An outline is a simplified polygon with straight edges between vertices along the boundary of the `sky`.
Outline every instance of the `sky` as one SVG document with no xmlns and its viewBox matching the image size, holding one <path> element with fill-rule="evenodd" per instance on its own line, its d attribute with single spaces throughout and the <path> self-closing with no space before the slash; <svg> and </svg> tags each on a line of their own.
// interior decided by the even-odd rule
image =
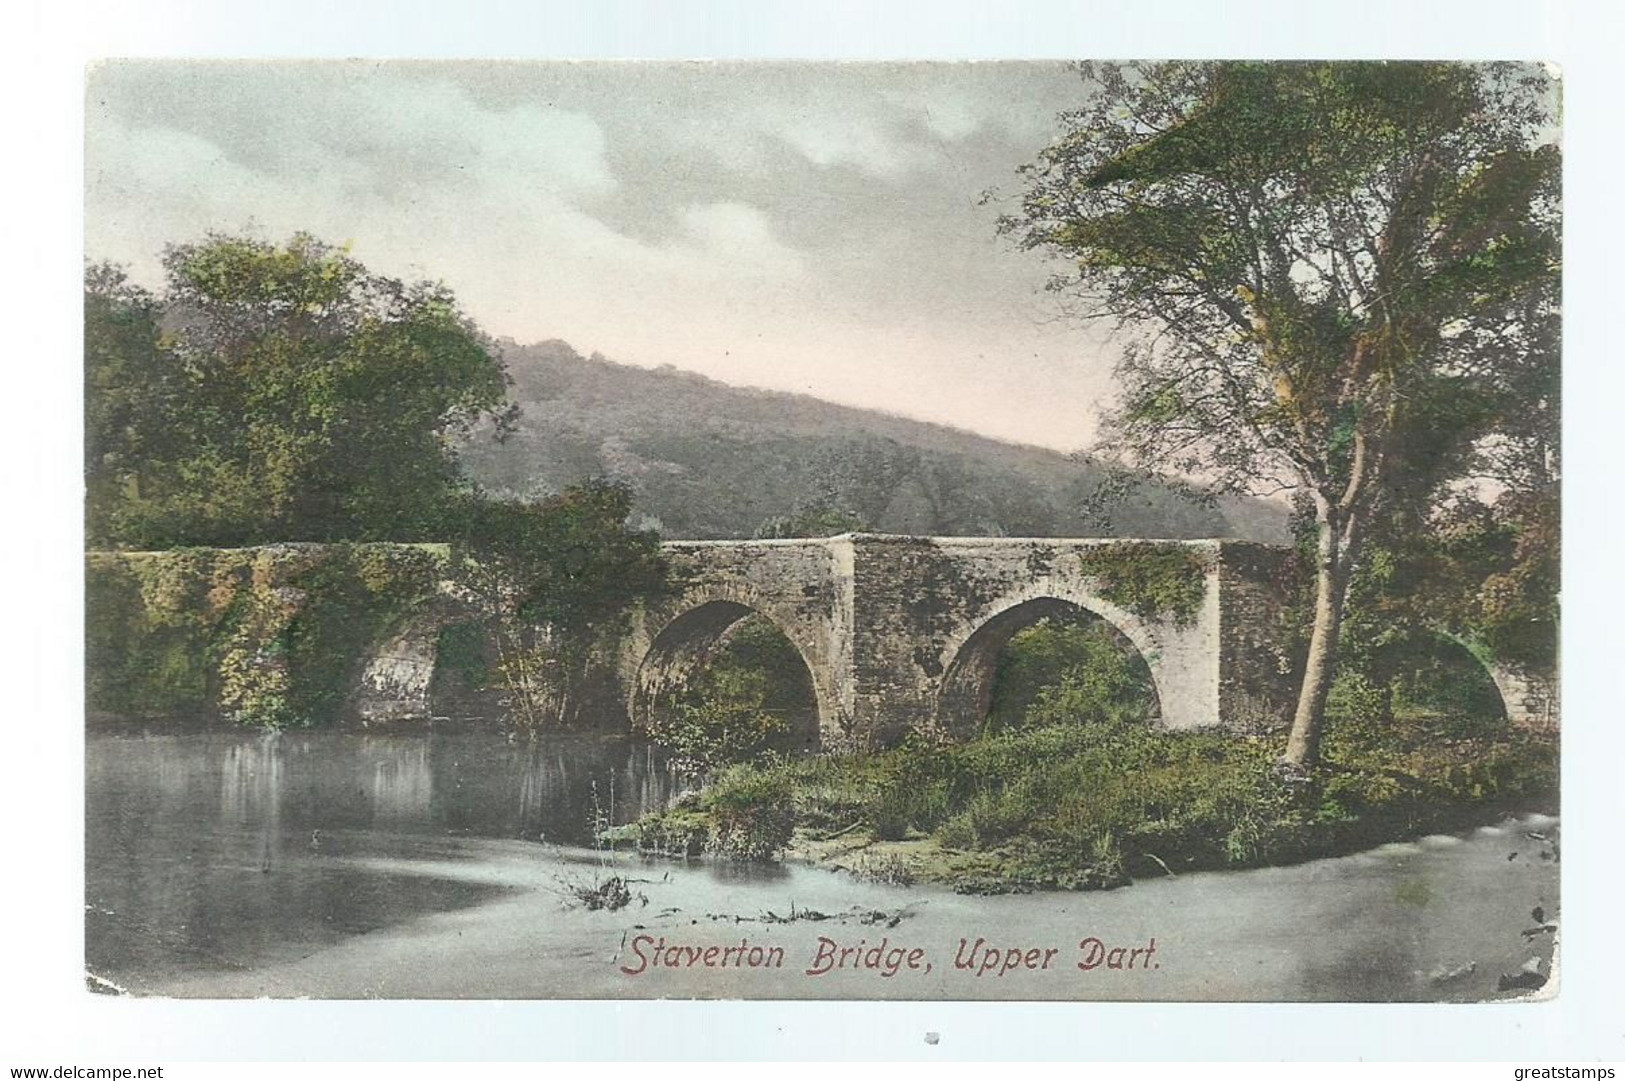
<svg viewBox="0 0 1625 1081">
<path fill-rule="evenodd" d="M 301 230 L 344 245 L 374 272 L 444 281 L 486 332 L 525 343 L 556 338 L 623 363 L 676 366 L 732 383 L 792 391 L 1067 451 L 1088 447 L 1112 392 L 1110 339 L 1061 315 L 1042 287 L 1053 267 L 996 234 L 997 204 L 982 204 L 983 191 L 1019 192 L 1015 171 L 1059 131 L 1056 113 L 1079 104 L 1084 84 L 1064 63 L 863 64 L 119 61 L 96 65 L 87 79 L 86 258 L 124 263 L 138 282 L 158 287 L 163 247 L 221 229 L 280 241 Z"/>
</svg>

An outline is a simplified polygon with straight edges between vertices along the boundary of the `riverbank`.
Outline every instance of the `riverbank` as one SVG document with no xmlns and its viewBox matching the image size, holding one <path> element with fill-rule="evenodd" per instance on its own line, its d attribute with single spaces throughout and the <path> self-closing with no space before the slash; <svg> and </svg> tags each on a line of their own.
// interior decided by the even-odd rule
<svg viewBox="0 0 1625 1081">
<path fill-rule="evenodd" d="M 1477 1001 L 1529 992 L 1500 986 L 1502 976 L 1549 975 L 1559 909 L 1558 823 L 1526 815 L 1291 866 L 1145 877 L 1128 890 L 977 896 L 927 882 L 908 887 L 875 875 L 807 863 L 653 859 L 574 844 L 594 820 L 629 821 L 671 802 L 675 780 L 662 761 L 637 742 L 551 735 L 515 744 L 496 733 L 457 728 L 412 735 L 327 730 L 142 732 L 139 727 L 87 734 L 86 962 L 89 975 L 138 996 L 491 998 L 495 997 L 912 998 Z M 824 942 L 903 955 L 899 972 L 848 967 L 809 977 Z M 582 898 L 613 877 L 625 888 L 624 907 L 594 907 Z M 1002 968 L 1015 947 L 1040 950 L 1039 968 Z M 753 948 L 782 949 L 782 965 L 750 967 Z M 744 964 L 722 967 L 722 952 L 748 940 Z M 974 969 L 956 967 L 962 945 L 981 959 Z M 981 974 L 990 946 L 1001 952 L 996 970 Z M 914 949 L 931 971 L 906 967 Z"/>
<path fill-rule="evenodd" d="M 1047 889 L 1110 889 L 1138 879 L 1206 870 L 1292 864 L 1469 826 L 1510 807 L 1556 810 L 1557 739 L 1454 718 L 1414 716 L 1379 722 L 1334 717 L 1325 733 L 1323 766 L 1310 786 L 1290 787 L 1274 767 L 1282 748 L 1275 739 L 1244 739 L 1217 732 L 1165 732 L 1134 723 L 1056 726 L 1009 731 L 960 744 L 936 745 L 917 740 L 887 751 L 737 766 L 722 773 L 703 791 L 605 836 L 651 853 L 691 856 L 702 852 L 737 860 L 792 859 L 894 884 L 937 883 L 965 892 L 1022 892 Z"/>
</svg>

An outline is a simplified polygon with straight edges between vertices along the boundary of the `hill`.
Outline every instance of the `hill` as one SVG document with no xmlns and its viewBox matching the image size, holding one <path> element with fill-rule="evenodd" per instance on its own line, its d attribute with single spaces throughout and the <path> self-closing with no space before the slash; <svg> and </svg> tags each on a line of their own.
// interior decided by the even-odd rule
<svg viewBox="0 0 1625 1081">
<path fill-rule="evenodd" d="M 551 341 L 528 346 L 501 342 L 523 412 L 516 432 L 503 442 L 477 437 L 464 450 L 465 467 L 493 495 L 538 497 L 595 474 L 622 479 L 633 487 L 642 524 L 658 527 L 667 538 L 714 539 L 750 537 L 767 521 L 813 510 L 834 509 L 856 515 L 876 531 L 936 535 L 1074 536 L 1103 534 L 1166 537 L 1224 536 L 1273 541 L 1284 538 L 1285 509 L 1255 500 L 1228 500 L 1209 508 L 1163 485 L 1146 483 L 1115 513 L 1107 530 L 1083 518 L 1078 504 L 1100 484 L 1103 467 L 1046 449 L 1000 442 L 965 431 L 792 394 L 731 386 L 674 368 L 645 369 L 581 356 L 565 342 Z"/>
</svg>

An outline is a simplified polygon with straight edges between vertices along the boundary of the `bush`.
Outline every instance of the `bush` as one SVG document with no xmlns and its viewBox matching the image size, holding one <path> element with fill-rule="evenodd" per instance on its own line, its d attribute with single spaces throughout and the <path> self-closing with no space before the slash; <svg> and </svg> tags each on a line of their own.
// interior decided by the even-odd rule
<svg viewBox="0 0 1625 1081">
<path fill-rule="evenodd" d="M 775 738 L 789 731 L 788 720 L 764 709 L 768 679 L 762 672 L 732 669 L 709 670 L 697 686 L 669 700 L 664 710 L 655 710 L 646 730 L 649 738 L 672 753 L 673 761 L 683 768 L 701 772 L 725 764 L 747 761 L 767 751 Z"/>
<path fill-rule="evenodd" d="M 770 861 L 779 858 L 791 840 L 796 820 L 788 777 L 777 770 L 736 767 L 720 774 L 713 785 L 697 796 L 687 797 L 669 810 L 644 816 L 631 825 L 609 828 L 599 835 L 607 842 L 632 841 L 643 852 L 671 856 L 697 856 L 704 853 L 735 861 Z"/>
<path fill-rule="evenodd" d="M 205 602 L 214 569 L 210 553 L 189 550 L 158 555 L 88 554 L 86 582 L 86 658 L 87 698 L 91 708 L 126 715 L 147 716 L 209 710 L 213 705 L 215 674 L 210 663 L 210 638 L 224 618 L 224 612 Z M 226 599 L 234 596 L 239 586 L 233 581 Z"/>
<path fill-rule="evenodd" d="M 1332 714 L 1355 718 L 1361 721 L 1380 721 L 1391 717 L 1393 709 L 1392 689 L 1361 672 L 1344 669 L 1339 671 L 1328 694 L 1327 711 Z"/>
<path fill-rule="evenodd" d="M 935 832 L 934 837 L 947 849 L 970 850 L 978 846 L 979 840 L 970 815 L 963 811 L 950 816 Z"/>
<path fill-rule="evenodd" d="M 773 860 L 780 856 L 792 838 L 795 821 L 788 778 L 777 771 L 756 771 L 738 767 L 722 774 L 715 786 L 702 797 L 702 805 L 710 814 L 711 828 L 706 850 L 729 859 L 747 861 Z"/>
<path fill-rule="evenodd" d="M 1026 777 L 1012 785 L 1002 788 L 985 788 L 977 792 L 966 805 L 962 813 L 977 848 L 986 849 L 992 848 L 1009 839 L 1034 819 L 1033 786 Z"/>
<path fill-rule="evenodd" d="M 814 696 L 805 666 L 793 645 L 769 622 L 755 617 L 743 621 L 729 632 L 708 663 L 683 688 L 669 697 L 648 721 L 647 736 L 671 752 L 679 767 L 699 772 L 760 758 L 784 744 L 792 731 L 792 716 L 815 716 Z"/>
<path fill-rule="evenodd" d="M 517 728 L 534 730 L 575 725 L 592 677 L 594 654 L 615 642 L 634 600 L 664 591 L 666 568 L 655 534 L 626 528 L 633 494 L 625 484 L 589 480 L 541 501 L 495 501 L 476 496 L 466 497 L 446 523 L 448 539 L 458 556 L 450 568 L 459 590 L 484 620 L 496 654 L 492 671 L 507 696 L 508 721 Z"/>
<path fill-rule="evenodd" d="M 1047 619 L 1014 635 L 1002 651 L 995 676 L 988 726 L 994 730 L 1025 725 L 1041 726 L 1063 723 L 1144 721 L 1154 710 L 1155 696 L 1148 667 L 1132 645 L 1107 624 L 1090 616 L 1072 621 Z"/>
<path fill-rule="evenodd" d="M 440 630 L 437 641 L 435 675 L 437 680 L 454 680 L 457 688 L 465 692 L 477 690 L 488 685 L 491 677 L 488 656 L 489 631 L 478 621 L 465 621 L 447 625 Z"/>
<path fill-rule="evenodd" d="M 643 816 L 635 823 L 607 828 L 600 833 L 599 839 L 612 845 L 624 841 L 630 841 L 641 851 L 649 854 L 676 857 L 697 857 L 705 851 L 711 834 L 711 821 L 708 815 L 694 805 L 681 805 L 667 811 Z"/>
<path fill-rule="evenodd" d="M 884 757 L 871 760 L 873 767 L 863 774 L 861 783 L 866 793 L 859 815 L 877 838 L 901 841 L 915 832 L 929 833 L 949 816 L 953 799 L 953 770 L 944 768 L 952 761 L 943 757 L 943 749 L 920 737 L 913 737 Z"/>
</svg>

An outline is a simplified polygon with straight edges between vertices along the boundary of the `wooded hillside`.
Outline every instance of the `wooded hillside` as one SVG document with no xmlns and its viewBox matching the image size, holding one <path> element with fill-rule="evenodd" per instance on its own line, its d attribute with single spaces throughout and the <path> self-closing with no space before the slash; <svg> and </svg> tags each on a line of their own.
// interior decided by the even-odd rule
<svg viewBox="0 0 1625 1081">
<path fill-rule="evenodd" d="M 630 482 L 642 520 L 669 538 L 719 539 L 751 536 L 769 520 L 820 510 L 844 511 L 877 531 L 920 534 L 1042 536 L 1107 534 L 1164 537 L 1228 536 L 1272 541 L 1285 539 L 1285 507 L 1236 498 L 1209 509 L 1161 485 L 1145 485 L 1113 512 L 1108 528 L 1085 518 L 1080 505 L 1106 474 L 1103 467 L 1046 449 L 1005 443 L 963 431 L 791 394 L 735 387 L 671 368 L 647 369 L 580 356 L 567 342 L 551 341 L 529 346 L 500 343 L 514 381 L 512 396 L 523 407 L 517 432 L 500 444 L 480 434 L 463 451 L 464 468 L 492 494 L 535 497 L 597 474 Z"/>
</svg>

